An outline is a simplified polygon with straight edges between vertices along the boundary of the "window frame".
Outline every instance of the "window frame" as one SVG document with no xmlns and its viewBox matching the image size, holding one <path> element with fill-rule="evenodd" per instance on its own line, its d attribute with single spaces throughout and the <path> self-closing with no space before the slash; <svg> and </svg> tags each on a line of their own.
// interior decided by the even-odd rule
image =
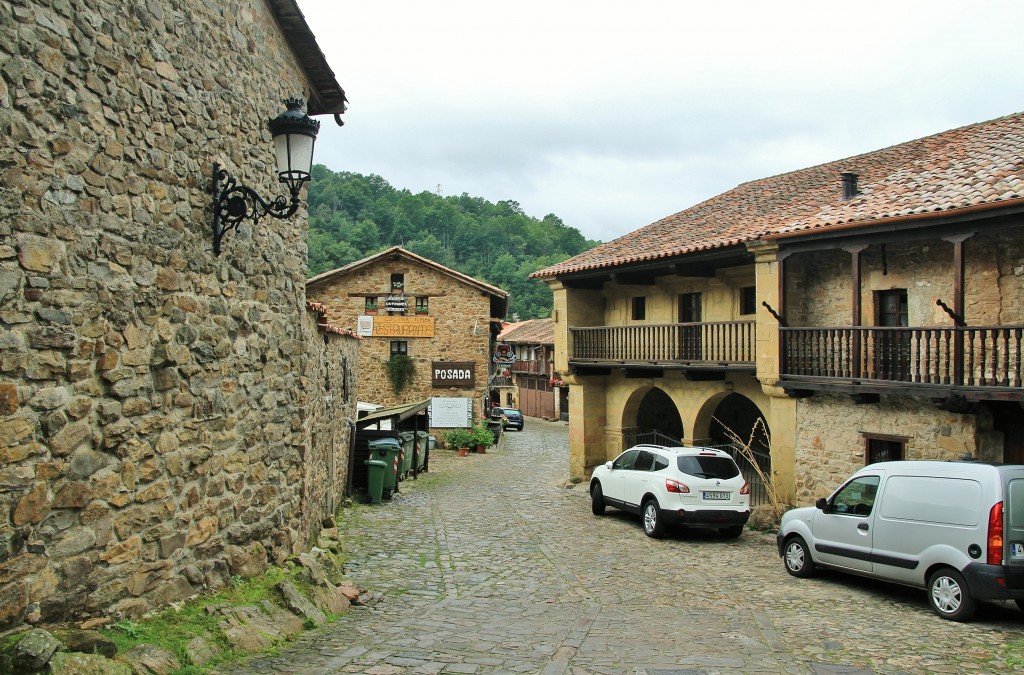
<svg viewBox="0 0 1024 675">
<path fill-rule="evenodd" d="M 756 314 L 757 303 L 756 300 L 756 286 L 747 286 L 738 288 L 738 304 L 740 316 L 748 316 Z"/>
<path fill-rule="evenodd" d="M 868 432 L 860 432 L 864 442 L 864 466 L 884 461 L 900 461 L 906 458 L 906 447 L 910 437 Z M 891 457 L 875 458 L 878 454 L 886 453 L 886 448 L 881 445 L 883 443 L 897 450 L 896 456 Z"/>
</svg>

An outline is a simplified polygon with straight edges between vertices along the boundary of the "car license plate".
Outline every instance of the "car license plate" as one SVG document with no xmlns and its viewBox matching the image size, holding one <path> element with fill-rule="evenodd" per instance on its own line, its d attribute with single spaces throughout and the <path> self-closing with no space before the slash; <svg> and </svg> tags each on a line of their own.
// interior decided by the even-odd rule
<svg viewBox="0 0 1024 675">
<path fill-rule="evenodd" d="M 731 493 L 727 491 L 703 491 L 703 500 L 729 500 L 731 497 Z"/>
<path fill-rule="evenodd" d="M 1018 542 L 1012 542 L 1010 546 L 1010 557 L 1012 562 L 1024 562 L 1024 543 Z"/>
</svg>

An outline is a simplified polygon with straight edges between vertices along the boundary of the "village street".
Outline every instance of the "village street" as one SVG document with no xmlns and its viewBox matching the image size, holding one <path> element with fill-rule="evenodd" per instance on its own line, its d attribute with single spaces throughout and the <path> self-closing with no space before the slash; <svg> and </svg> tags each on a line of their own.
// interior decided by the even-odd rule
<svg viewBox="0 0 1024 675">
<path fill-rule="evenodd" d="M 383 595 L 375 607 L 355 609 L 333 625 L 310 631 L 274 655 L 255 658 L 231 671 L 265 673 L 672 673 L 997 673 L 1013 669 L 1004 659 L 1006 644 L 1024 640 L 1024 615 L 1011 604 L 983 604 L 972 624 L 943 622 L 929 611 L 924 592 L 826 573 L 805 581 L 787 576 L 775 549 L 774 534 L 748 530 L 738 541 L 695 532 L 676 532 L 659 541 L 645 537 L 638 520 L 612 510 L 602 519 L 591 514 L 586 485 L 565 487 L 568 441 L 566 424 L 528 418 L 524 433 L 507 432 L 500 448 L 463 458 L 438 449 L 432 456 L 430 473 L 407 483 L 393 501 L 378 507 L 361 506 L 343 511 L 338 525 L 349 556 L 349 576 Z"/>
</svg>

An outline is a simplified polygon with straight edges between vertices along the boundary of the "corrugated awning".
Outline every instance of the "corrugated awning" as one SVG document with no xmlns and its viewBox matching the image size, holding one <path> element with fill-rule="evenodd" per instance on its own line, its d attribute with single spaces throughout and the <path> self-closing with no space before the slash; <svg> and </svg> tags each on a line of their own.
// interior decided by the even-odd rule
<svg viewBox="0 0 1024 675">
<path fill-rule="evenodd" d="M 399 422 L 415 415 L 428 408 L 430 404 L 430 398 L 421 402 L 402 405 L 379 409 L 357 420 L 356 425 L 357 429 L 365 428 L 367 426 L 386 419 L 390 419 Z"/>
</svg>

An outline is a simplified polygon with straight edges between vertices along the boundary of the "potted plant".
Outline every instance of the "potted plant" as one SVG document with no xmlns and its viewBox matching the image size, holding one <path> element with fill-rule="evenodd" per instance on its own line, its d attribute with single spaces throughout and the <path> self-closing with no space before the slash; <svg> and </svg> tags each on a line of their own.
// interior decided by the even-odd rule
<svg viewBox="0 0 1024 675">
<path fill-rule="evenodd" d="M 445 433 L 444 438 L 446 447 L 457 449 L 460 456 L 467 456 L 469 447 L 473 442 L 473 434 L 469 429 L 463 428 L 453 428 Z"/>
<path fill-rule="evenodd" d="M 479 422 L 472 428 L 472 436 L 473 442 L 476 446 L 476 452 L 482 454 L 486 452 L 486 447 L 494 443 L 494 435 L 483 423 Z"/>
<path fill-rule="evenodd" d="M 375 303 L 367 303 L 364 307 L 365 314 L 370 315 L 374 315 L 378 313 L 378 305 Z"/>
</svg>

